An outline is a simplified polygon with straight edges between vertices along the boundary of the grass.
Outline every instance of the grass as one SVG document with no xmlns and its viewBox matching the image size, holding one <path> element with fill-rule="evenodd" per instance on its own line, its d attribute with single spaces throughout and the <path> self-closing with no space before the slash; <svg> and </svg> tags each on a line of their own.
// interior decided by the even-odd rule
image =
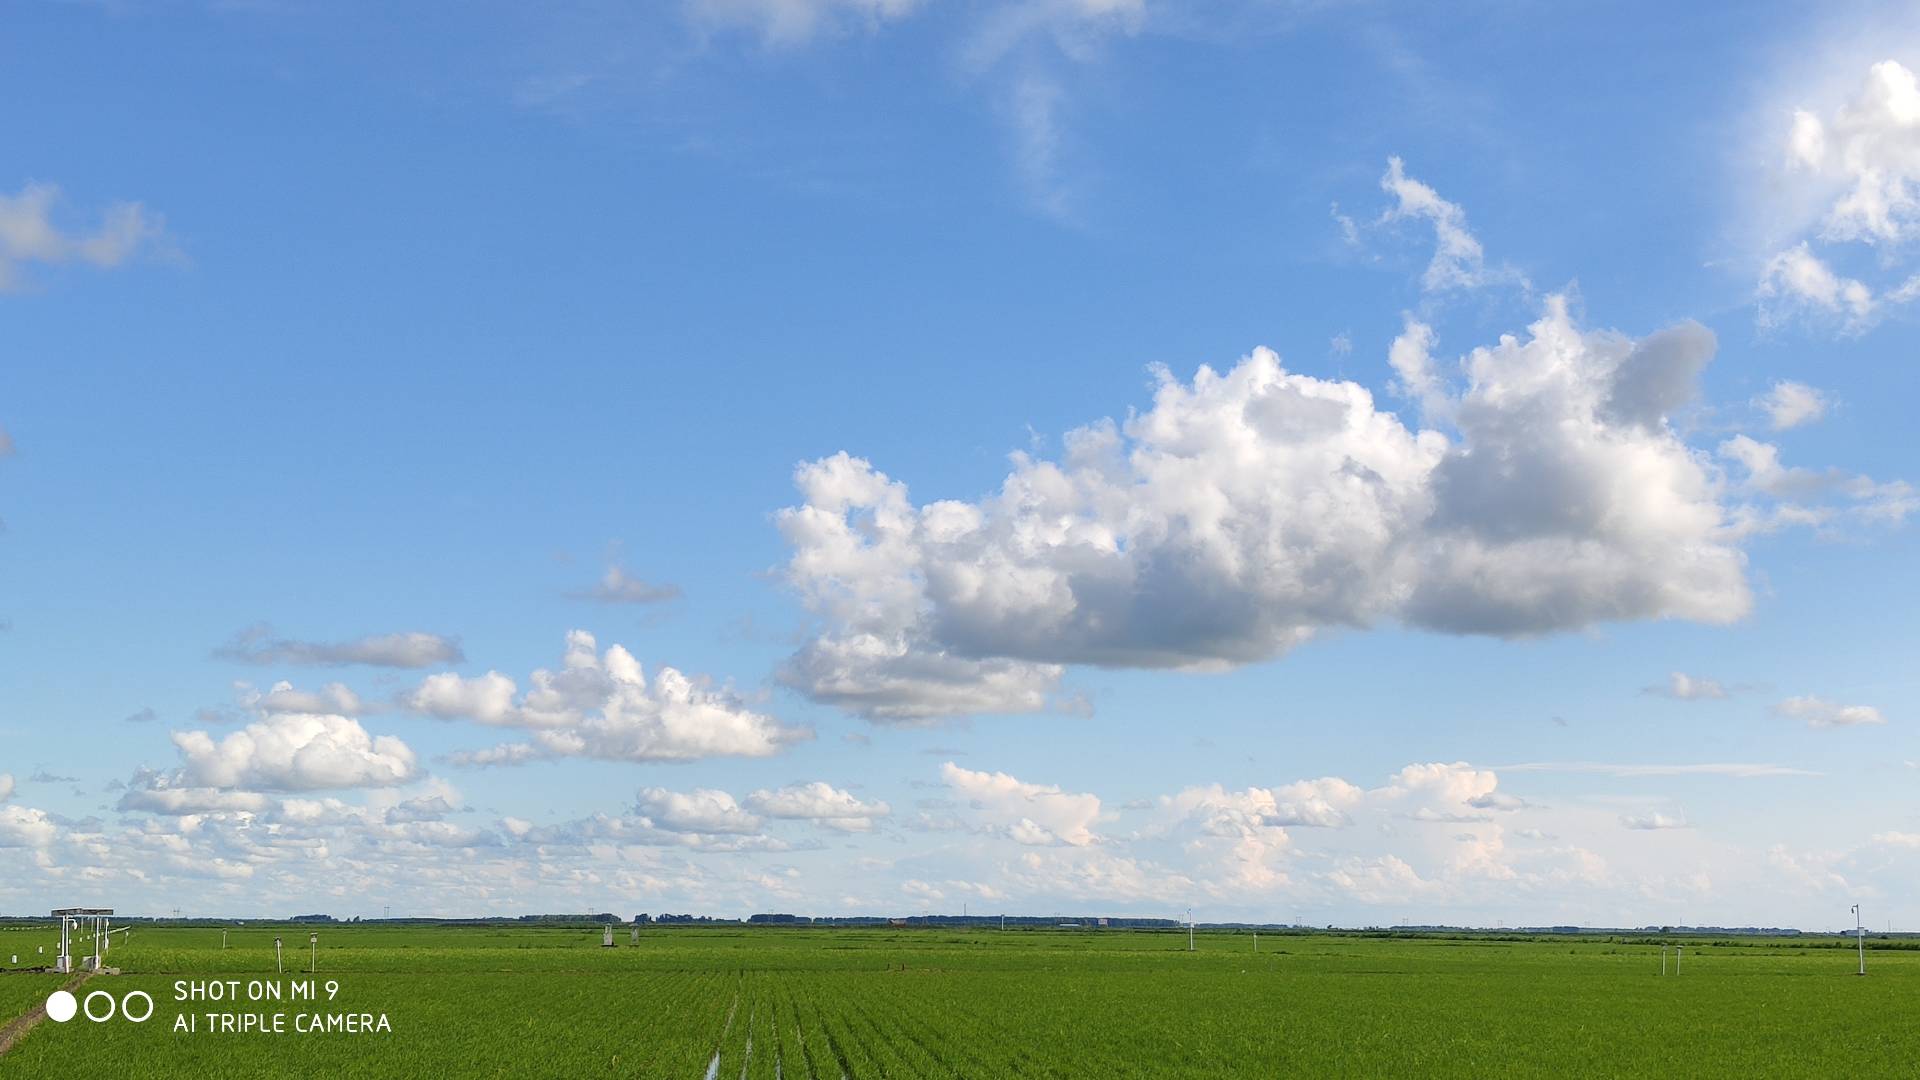
<svg viewBox="0 0 1920 1080">
<path fill-rule="evenodd" d="M 338 981 L 339 997 L 319 1010 L 386 1013 L 391 1034 L 174 1034 L 170 1024 L 182 1011 L 308 1011 L 287 1000 L 265 1006 L 174 1002 L 175 979 L 272 977 L 272 930 L 232 930 L 222 951 L 217 930 L 139 927 L 109 958 L 127 974 L 93 980 L 87 988 L 146 989 L 158 1005 L 148 1024 L 43 1023 L 0 1063 L 0 1077 L 635 1076 L 696 1080 L 719 1053 L 719 1077 L 866 1077 L 1902 1076 L 1920 1059 L 1920 952 L 1870 953 L 1870 978 L 1854 978 L 1852 951 L 1776 942 L 1688 943 L 1685 974 L 1661 979 L 1657 946 L 1606 941 L 1263 935 L 1258 955 L 1246 934 L 1202 934 L 1194 954 L 1176 934 L 753 929 L 646 929 L 637 947 L 620 930 L 617 949 L 601 949 L 598 930 L 322 928 L 318 979 Z M 18 975 L 0 975 L 0 1016 L 15 1013 L 49 988 L 13 993 Z M 307 964 L 305 927 L 282 929 L 289 969 Z"/>
</svg>

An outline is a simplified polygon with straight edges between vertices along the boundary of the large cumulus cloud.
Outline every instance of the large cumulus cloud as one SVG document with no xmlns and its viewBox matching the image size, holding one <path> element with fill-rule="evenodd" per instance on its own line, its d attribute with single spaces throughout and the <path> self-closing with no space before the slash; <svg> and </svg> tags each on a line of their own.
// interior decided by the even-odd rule
<svg viewBox="0 0 1920 1080">
<path fill-rule="evenodd" d="M 1521 636 L 1580 629 L 1600 622 L 1675 618 L 1720 624 L 1743 617 L 1752 605 L 1741 544 L 1756 511 L 1730 497 L 1718 458 L 1687 443 L 1668 418 L 1695 400 L 1697 376 L 1716 351 L 1713 334 L 1690 321 L 1640 339 L 1579 326 L 1563 298 L 1552 297 L 1524 336 L 1508 336 L 1447 366 L 1432 357 L 1433 331 L 1413 319 L 1392 352 L 1397 386 L 1426 423 L 1410 425 L 1359 384 L 1293 373 L 1264 348 L 1223 372 L 1204 367 L 1188 382 L 1162 370 L 1151 407 L 1118 423 L 1104 420 L 1068 434 L 1059 461 L 1018 454 L 998 491 L 980 500 L 913 503 L 905 483 L 846 453 L 801 465 L 795 478 L 804 501 L 777 518 L 793 552 L 785 575 L 823 625 L 785 668 L 784 679 L 814 697 L 877 720 L 908 721 L 952 714 L 1031 711 L 1043 707 L 1067 664 L 1215 669 L 1275 657 L 1328 630 L 1396 623 L 1442 632 Z M 1764 501 L 1774 494 L 1743 489 L 1736 496 Z"/>
</svg>

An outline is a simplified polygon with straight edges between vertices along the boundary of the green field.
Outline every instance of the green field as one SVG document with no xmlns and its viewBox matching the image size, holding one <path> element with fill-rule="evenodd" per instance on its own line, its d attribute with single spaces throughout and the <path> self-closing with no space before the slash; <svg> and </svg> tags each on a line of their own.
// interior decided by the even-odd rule
<svg viewBox="0 0 1920 1080">
<path fill-rule="evenodd" d="M 125 974 L 92 979 L 83 990 L 147 990 L 156 1006 L 148 1023 L 43 1022 L 0 1062 L 0 1077 L 218 1077 L 629 1076 L 678 1078 L 1056 1077 L 1495 1076 L 1914 1076 L 1920 1063 L 1920 952 L 1869 953 L 1870 977 L 1855 978 L 1853 951 L 1785 942 L 1689 942 L 1682 974 L 1661 978 L 1658 946 L 1630 941 L 1261 934 L 1202 933 L 1192 954 L 1181 933 L 651 928 L 604 950 L 598 930 L 322 927 L 317 984 L 338 983 L 332 1002 L 175 1002 L 176 979 L 273 978 L 272 936 L 285 938 L 288 980 L 307 965 L 306 928 L 232 930 L 222 951 L 219 930 L 141 927 L 109 957 Z M 177 1015 L 213 1012 L 285 1013 L 285 1033 L 174 1032 Z M 294 1014 L 385 1013 L 391 1032 L 298 1034 Z M 0 973 L 0 1011 L 10 1018 L 55 985 L 50 977 Z"/>
</svg>

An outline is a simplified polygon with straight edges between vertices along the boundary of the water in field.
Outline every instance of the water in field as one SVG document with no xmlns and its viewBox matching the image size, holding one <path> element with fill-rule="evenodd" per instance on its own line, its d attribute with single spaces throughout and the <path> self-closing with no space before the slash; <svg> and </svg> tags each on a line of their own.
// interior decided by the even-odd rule
<svg viewBox="0 0 1920 1080">
<path fill-rule="evenodd" d="M 861 1080 L 883 1077 L 1668 1076 L 1899 1076 L 1920 1058 L 1920 952 L 1874 951 L 1862 980 L 1852 951 L 1784 942 L 1689 943 L 1682 975 L 1661 974 L 1658 944 L 1590 940 L 1400 939 L 1323 935 L 1264 935 L 1257 955 L 1244 935 L 1203 934 L 1190 954 L 1183 934 L 841 930 L 654 930 L 605 950 L 598 929 L 330 929 L 319 976 L 339 986 L 329 1009 L 386 1014 L 389 1033 L 175 1033 L 180 1013 L 214 1007 L 173 1002 L 175 980 L 270 977 L 272 929 L 232 931 L 224 952 L 216 930 L 148 928 L 114 958 L 128 973 L 87 984 L 148 991 L 158 1005 L 149 1023 L 41 1023 L 0 1061 L 0 1077 L 624 1076 L 698 1080 Z M 46 977 L 0 973 L 0 1025 L 51 989 Z"/>
</svg>

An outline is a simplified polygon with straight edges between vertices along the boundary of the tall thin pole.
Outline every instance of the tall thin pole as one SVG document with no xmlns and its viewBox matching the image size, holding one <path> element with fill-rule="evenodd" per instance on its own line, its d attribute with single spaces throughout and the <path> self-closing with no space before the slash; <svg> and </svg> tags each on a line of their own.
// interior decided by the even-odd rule
<svg viewBox="0 0 1920 1080">
<path fill-rule="evenodd" d="M 1858 974 L 1863 976 L 1865 972 L 1864 965 L 1864 931 L 1861 916 L 1860 906 L 1856 904 L 1851 907 L 1856 917 L 1856 938 L 1859 961 Z"/>
<path fill-rule="evenodd" d="M 1189 924 L 1189 952 L 1195 951 L 1194 942 L 1194 927 L 1191 907 L 1187 911 L 1187 916 Z"/>
</svg>

